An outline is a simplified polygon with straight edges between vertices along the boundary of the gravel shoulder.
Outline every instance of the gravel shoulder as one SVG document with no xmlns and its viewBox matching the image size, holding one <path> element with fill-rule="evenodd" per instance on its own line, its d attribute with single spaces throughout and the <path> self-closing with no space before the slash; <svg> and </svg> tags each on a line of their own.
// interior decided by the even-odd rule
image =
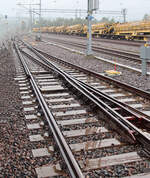
<svg viewBox="0 0 150 178">
<path fill-rule="evenodd" d="M 28 132 L 26 128 L 26 125 L 24 116 L 22 103 L 19 92 L 19 88 L 16 83 L 14 79 L 16 75 L 15 60 L 15 55 L 14 57 L 12 53 L 8 56 L 0 58 L 0 177 L 19 177 L 17 178 L 26 177 L 33 177 L 35 174 L 34 169 L 32 169 L 31 162 L 32 161 L 30 153 L 27 148 L 29 148 L 30 147 L 28 139 Z"/>
<path fill-rule="evenodd" d="M 95 41 L 95 40 L 93 37 L 92 44 L 95 46 L 100 46 L 108 48 L 117 49 L 125 51 L 127 51 L 135 53 L 139 53 L 140 47 L 135 46 L 131 46 L 120 44 L 114 43 L 110 43 L 107 41 L 108 42 L 100 41 Z M 54 39 L 56 39 L 68 41 L 72 41 L 72 40 L 77 43 L 81 43 L 85 44 L 85 43 L 87 40 L 87 38 L 80 38 L 77 36 L 71 36 L 56 34 L 42 34 L 42 36 L 48 39 L 48 38 L 56 40 Z"/>
<path fill-rule="evenodd" d="M 75 36 L 73 36 L 68 37 L 67 35 L 65 39 L 65 36 L 58 35 L 54 34 L 42 34 L 42 40 L 46 42 L 50 42 L 58 45 L 62 45 L 61 44 L 67 48 L 69 48 L 72 46 L 69 44 L 65 44 L 62 42 L 68 42 L 68 43 L 72 42 L 79 43 L 84 45 L 87 44 L 87 40 L 85 39 L 78 40 L 80 39 L 73 37 Z M 140 63 L 136 61 L 122 58 L 103 53 L 104 52 L 98 52 L 93 50 L 93 55 L 98 57 L 101 58 L 106 59 L 111 62 L 115 62 L 120 64 L 127 65 L 130 67 L 132 67 L 141 70 L 142 67 Z M 105 48 L 119 50 L 134 53 L 139 53 L 140 49 L 140 47 L 124 45 L 123 44 L 121 45 L 113 43 L 108 43 L 106 44 L 105 42 L 93 41 L 92 44 L 94 46 L 101 47 Z M 86 52 L 86 50 L 82 48 L 75 46 L 73 46 L 73 49 L 80 51 L 84 53 Z M 150 65 L 148 63 L 147 67 L 147 71 L 150 72 L 150 68 L 149 70 Z"/>
</svg>

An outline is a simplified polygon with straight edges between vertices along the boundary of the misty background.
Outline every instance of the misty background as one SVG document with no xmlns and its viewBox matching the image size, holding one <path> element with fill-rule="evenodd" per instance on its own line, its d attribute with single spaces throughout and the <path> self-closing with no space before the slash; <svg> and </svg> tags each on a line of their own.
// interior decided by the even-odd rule
<svg viewBox="0 0 150 178">
<path fill-rule="evenodd" d="M 39 6 L 39 0 L 6 0 L 4 1 L 0 1 L 0 5 L 1 9 L 0 14 L 0 38 L 8 37 L 11 33 L 19 32 L 21 30 L 25 30 L 23 29 L 28 28 L 30 22 L 29 21 L 29 9 L 36 9 L 38 10 L 34 10 L 38 12 Z M 99 22 L 104 20 L 104 19 L 117 22 L 123 22 L 123 17 L 121 13 L 122 9 L 126 9 L 127 11 L 126 21 L 137 21 L 142 20 L 145 16 L 145 18 L 149 19 L 150 11 L 149 9 L 150 5 L 150 0 L 115 0 L 99 0 L 100 4 L 99 9 L 103 12 L 111 12 L 113 11 L 118 12 L 117 14 L 113 13 L 95 13 L 93 14 L 95 22 Z M 85 13 L 81 13 L 81 10 L 86 10 L 87 8 L 87 0 L 41 0 L 42 4 L 42 9 L 70 9 L 74 10 L 74 13 L 62 13 L 64 12 L 59 13 L 58 11 L 52 12 L 46 12 L 42 11 L 42 20 L 43 22 L 47 23 L 51 21 L 56 21 L 56 18 L 60 18 L 59 17 L 67 19 L 73 18 L 70 20 L 72 21 L 76 19 L 81 19 L 84 23 L 87 14 Z M 33 23 L 35 26 L 37 21 L 38 24 L 38 18 L 39 18 L 37 14 L 36 13 L 33 17 L 34 20 Z"/>
<path fill-rule="evenodd" d="M 129 21 L 140 20 L 143 18 L 144 14 L 150 14 L 150 10 L 149 9 L 150 5 L 150 1 L 148 0 L 100 0 L 100 10 L 111 11 L 120 11 L 125 8 L 127 9 L 127 20 Z M 52 9 L 87 9 L 87 0 L 41 0 L 42 2 L 42 8 L 45 9 L 45 8 Z M 19 3 L 25 4 L 29 4 L 29 3 L 33 4 L 39 3 L 39 0 L 6 0 L 4 1 L 0 1 L 1 12 L 0 13 L 4 15 L 5 14 L 6 14 L 10 17 L 16 17 L 16 15 L 25 16 L 27 16 L 26 12 L 22 12 L 25 10 L 24 9 L 16 5 Z M 62 17 L 68 17 L 68 14 L 48 13 L 43 13 L 43 16 L 46 16 L 51 18 Z M 112 14 L 101 14 L 99 15 L 95 15 L 96 18 L 100 18 L 104 17 L 115 18 L 119 21 L 120 17 Z M 75 14 L 69 14 L 69 17 L 75 17 Z M 38 6 L 34 5 L 33 8 L 38 8 Z M 29 8 L 29 5 L 25 6 Z M 84 15 L 81 16 L 84 17 Z"/>
</svg>

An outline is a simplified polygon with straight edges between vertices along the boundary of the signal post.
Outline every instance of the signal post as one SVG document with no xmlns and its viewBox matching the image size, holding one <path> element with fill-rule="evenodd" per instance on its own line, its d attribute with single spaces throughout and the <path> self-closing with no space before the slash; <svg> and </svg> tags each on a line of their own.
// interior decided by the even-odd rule
<svg viewBox="0 0 150 178">
<path fill-rule="evenodd" d="M 87 50 L 86 55 L 88 56 L 93 54 L 92 49 L 92 27 L 91 22 L 93 18 L 92 15 L 93 11 L 95 11 L 99 9 L 99 0 L 88 0 L 88 12 L 87 10 L 88 15 L 87 13 L 88 26 L 87 39 L 88 37 L 87 46 Z"/>
</svg>

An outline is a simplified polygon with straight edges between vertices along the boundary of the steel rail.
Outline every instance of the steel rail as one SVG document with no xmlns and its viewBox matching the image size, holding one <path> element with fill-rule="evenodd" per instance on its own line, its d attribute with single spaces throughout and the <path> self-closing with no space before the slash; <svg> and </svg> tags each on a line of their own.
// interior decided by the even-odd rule
<svg viewBox="0 0 150 178">
<path fill-rule="evenodd" d="M 33 89 L 41 107 L 46 119 L 51 130 L 53 134 L 55 140 L 60 150 L 62 156 L 66 164 L 69 171 L 70 176 L 73 178 L 82 178 L 84 177 L 82 172 L 79 166 L 74 157 L 70 148 L 66 142 L 63 135 L 62 134 L 54 118 L 54 117 L 50 111 L 39 89 L 31 73 L 18 48 L 16 44 L 14 42 L 14 46 L 18 55 L 18 56 L 20 59 L 27 75 L 30 80 L 31 86 L 32 84 Z"/>
<path fill-rule="evenodd" d="M 67 81 L 70 81 L 67 83 L 71 84 L 71 87 L 69 88 L 73 88 L 73 86 L 76 90 L 76 93 L 79 92 L 81 93 L 79 94 L 81 98 L 87 97 L 92 103 L 99 107 L 99 111 L 101 110 L 103 114 L 103 116 L 105 115 L 109 118 L 113 120 L 118 127 L 119 130 L 120 126 L 122 130 L 128 135 L 125 136 L 130 136 L 127 138 L 131 141 L 129 142 L 135 143 L 136 139 L 131 134 L 130 135 L 131 131 L 123 122 L 122 124 L 121 120 L 118 120 L 113 114 L 112 115 L 113 111 L 112 109 L 112 113 L 107 110 L 111 109 L 111 108 L 101 101 L 100 100 L 100 99 L 94 96 L 94 95 L 81 85 L 74 79 L 69 75 L 64 72 L 53 64 L 48 61 L 46 61 L 46 64 L 44 63 L 45 61 L 43 57 L 41 62 L 37 59 L 36 59 L 32 56 L 28 54 L 24 51 L 20 51 L 28 57 L 30 57 L 32 60 L 37 61 L 43 65 L 45 65 L 47 68 L 50 64 L 50 66 L 54 66 L 53 67 L 61 76 L 62 77 Z M 81 97 L 81 95 L 82 94 L 85 96 Z M 109 109 L 106 108 L 108 107 Z M 120 115 L 119 116 L 120 118 Z"/>
<path fill-rule="evenodd" d="M 121 115 L 125 114 L 130 116 L 134 121 L 139 122 L 140 122 L 141 125 L 139 126 L 146 128 L 148 129 L 146 130 L 150 130 L 150 116 L 147 120 L 147 118 L 141 115 L 144 115 L 139 111 L 135 109 L 134 108 L 132 112 L 132 110 L 128 105 L 120 102 L 104 93 L 81 81 L 76 79 L 79 83 L 98 97 L 100 98 L 103 97 L 103 101 L 109 105 L 109 103 L 112 103 L 116 106 L 112 106 L 116 108 L 121 108 Z M 138 129 L 137 131 L 136 127 L 132 127 L 135 129 L 135 132 L 132 132 L 132 133 L 136 139 L 137 140 L 143 144 L 145 148 L 148 148 L 149 156 L 150 154 L 150 138 L 148 137 L 147 136 L 145 140 L 145 135 Z M 127 120 L 123 120 L 123 124 L 125 122 L 126 125 L 126 121 L 128 125 L 128 122 Z M 129 126 L 130 129 L 130 125 L 127 126 Z"/>
<path fill-rule="evenodd" d="M 135 126 L 119 114 L 111 108 L 112 107 L 108 105 L 108 101 L 110 103 L 116 104 L 116 107 L 119 107 L 125 111 L 123 112 L 130 115 L 128 116 L 132 116 L 140 120 L 141 118 L 133 112 L 121 104 L 121 102 L 118 103 L 118 101 L 114 99 L 113 99 L 105 94 L 102 93 L 92 87 L 87 85 L 80 81 L 76 79 L 71 77 L 73 82 L 80 87 L 82 90 L 81 92 L 86 96 L 96 105 L 104 112 L 106 113 L 110 116 L 111 114 L 111 117 L 119 127 L 120 126 L 124 129 L 125 133 L 129 134 L 133 139 L 141 143 L 145 149 L 146 148 L 150 153 L 149 147 L 150 149 L 150 141 L 149 137 L 145 136 L 142 131 Z M 143 122 L 147 122 L 146 125 L 150 123 L 149 119 L 143 118 L 142 119 Z M 65 75 L 66 76 L 70 79 L 70 75 L 64 72 L 63 72 Z M 50 63 L 56 70 L 57 68 L 54 64 Z M 83 93 L 82 91 L 86 91 L 88 93 Z M 43 58 L 41 59 L 45 61 L 45 59 Z M 61 69 L 58 69 L 58 71 L 61 71 Z M 95 95 L 97 95 L 101 98 L 99 98 Z M 77 84 L 81 83 L 81 85 L 79 85 Z M 43 57 L 41 56 L 39 55 L 39 57 Z M 90 92 L 88 91 L 92 91 L 92 93 Z M 104 99 L 106 100 L 104 103 Z M 31 58 L 33 57 L 31 56 L 30 56 Z M 47 62 L 46 62 L 47 64 L 49 63 Z M 78 81 L 79 83 L 77 83 Z M 107 113 L 108 111 L 109 113 Z M 82 87 L 81 86 L 82 84 Z"/>
<path fill-rule="evenodd" d="M 150 100 L 150 93 L 138 88 L 117 80 L 111 78 L 107 76 L 101 75 L 100 73 L 92 71 L 82 67 L 76 65 L 69 62 L 67 62 L 61 59 L 54 56 L 52 56 L 45 52 L 37 48 L 33 47 L 36 50 L 45 56 L 47 56 L 47 57 L 55 60 L 56 61 L 61 62 L 61 63 L 75 68 L 76 69 L 81 71 L 98 78 L 102 80 L 110 83 L 111 84 L 126 90 L 133 93 L 133 92 L 137 95 L 145 98 Z"/>
<path fill-rule="evenodd" d="M 88 100 L 92 101 L 96 106 L 97 108 L 98 106 L 99 111 L 103 111 L 100 113 L 110 118 L 116 123 L 118 127 L 121 127 L 126 134 L 130 135 L 130 140 L 131 138 L 135 141 L 136 141 L 140 142 L 143 146 L 145 148 L 150 152 L 150 138 L 146 135 L 139 129 L 115 111 L 107 104 L 108 101 L 108 99 L 111 104 L 112 100 L 112 99 L 109 98 L 105 96 L 105 100 L 106 98 L 107 100 L 106 104 L 104 101 L 104 96 L 100 93 L 96 93 L 101 97 L 99 98 L 88 89 L 87 90 L 87 85 L 85 88 L 85 84 L 83 85 L 82 83 L 82 85 L 75 79 L 68 74 L 63 71 L 50 62 L 42 55 L 38 52 L 34 50 L 31 46 L 28 46 L 28 48 L 32 50 L 36 55 L 42 59 L 42 61 L 46 62 L 46 64 L 48 64 L 54 67 L 60 75 L 64 77 L 65 79 L 70 81 L 71 87 L 74 86 L 74 88 L 88 98 Z M 113 105 L 115 103 L 115 104 L 124 109 L 126 113 L 131 113 L 133 117 L 134 116 L 138 118 L 139 117 L 132 113 L 128 110 L 123 106 L 122 106 L 116 102 L 116 103 L 113 101 Z M 147 120 L 146 120 L 147 122 L 149 121 Z"/>
<path fill-rule="evenodd" d="M 108 97 L 119 103 L 130 110 L 131 111 L 132 111 L 138 114 L 143 117 L 145 117 L 145 120 L 147 117 L 150 121 L 150 116 L 147 115 L 141 112 L 136 109 L 135 109 L 128 105 L 124 103 L 122 103 L 111 97 L 102 92 L 101 92 L 103 95 Z M 131 91 L 131 92 L 135 91 L 134 92 L 136 91 L 137 92 L 136 94 L 143 97 L 143 93 L 145 97 L 146 96 L 147 99 L 150 99 L 149 97 L 150 93 L 147 92 L 143 90 L 138 89 L 138 88 L 125 84 L 123 87 L 120 87 L 124 89 L 125 88 L 124 86 L 126 86 L 127 85 L 127 90 Z M 56 58 L 57 61 L 59 61 L 59 60 L 63 63 L 68 65 L 68 64 L 78 69 L 79 70 L 80 70 L 89 74 L 89 71 L 89 69 L 87 73 L 87 71 L 83 71 L 87 69 L 82 68 L 79 67 L 71 63 L 64 61 L 61 59 Z M 44 55 L 45 55 L 45 52 L 42 51 L 38 49 L 33 47 L 35 49 Z M 119 83 L 118 85 L 118 81 L 115 80 L 116 83 L 117 81 L 117 86 L 119 86 L 119 88 L 121 83 L 121 85 L 124 84 L 125 83 L 119 82 Z M 49 57 L 49 56 L 53 58 L 54 58 L 56 57 L 50 56 L 50 55 L 46 53 L 47 56 Z M 111 80 L 114 80 L 110 78 L 108 78 Z M 131 87 L 131 90 L 128 89 Z M 98 89 L 97 92 L 100 92 Z M 94 72 L 92 71 L 90 71 L 90 72 Z M 80 81 L 79 81 L 79 82 L 83 83 Z M 81 69 L 85 69 L 83 70 Z M 102 77 L 104 77 L 103 75 Z"/>
<path fill-rule="evenodd" d="M 131 53 L 124 51 L 112 49 L 102 47 L 96 46 L 93 45 L 92 48 L 93 51 L 97 52 L 101 52 L 106 54 L 111 55 L 125 59 L 130 60 L 136 61 L 141 63 L 140 55 L 138 54 Z M 56 41 L 60 42 L 60 40 L 63 44 L 67 44 L 72 45 L 76 47 L 80 47 L 81 48 L 86 49 L 86 45 L 85 44 L 81 44 L 74 42 L 69 42 L 67 41 L 54 39 Z M 41 40 L 46 43 L 48 42 L 43 40 Z"/>
<path fill-rule="evenodd" d="M 124 45 L 133 46 L 140 47 L 140 46 L 145 44 L 145 41 L 133 41 L 135 42 L 131 41 L 123 40 L 119 40 L 115 39 L 114 41 L 114 39 L 104 38 L 93 37 L 93 40 L 96 41 L 109 43 L 116 44 Z"/>
<path fill-rule="evenodd" d="M 133 46 L 140 47 L 140 46 L 145 44 L 147 42 L 143 41 L 130 41 L 126 40 L 112 39 L 112 38 L 108 36 L 102 37 L 93 36 L 93 41 L 105 42 L 108 43 L 117 44 L 124 45 Z M 69 36 L 73 37 L 80 39 L 84 39 L 82 40 L 86 39 L 86 36 L 82 36 L 76 35 L 76 36 L 69 34 L 69 35 Z M 62 36 L 66 36 L 64 37 L 68 36 L 68 35 L 68 34 L 62 34 L 55 32 L 56 33 L 51 32 L 47 32 L 49 35 L 49 33 Z"/>
<path fill-rule="evenodd" d="M 102 47 L 97 46 L 93 45 L 93 47 L 92 45 L 93 49 L 99 49 L 108 50 L 112 52 L 120 52 L 127 55 L 132 55 L 132 57 L 139 58 L 140 56 L 140 55 L 135 53 L 121 50 L 117 49 L 119 50 L 115 49 L 113 49 Z M 48 38 L 51 39 L 59 41 L 57 42 L 61 41 L 67 44 L 68 43 L 72 44 L 75 45 L 73 44 L 79 45 L 81 45 L 85 47 L 87 46 L 85 45 L 84 44 L 75 42 L 67 41 L 61 39 L 57 40 L 59 39 Z"/>
<path fill-rule="evenodd" d="M 99 95 L 99 93 L 105 97 L 110 99 L 111 100 L 112 100 L 116 103 L 120 105 L 131 112 L 132 112 L 133 116 L 136 112 L 138 118 L 141 118 L 138 116 L 144 117 L 144 119 L 148 122 L 150 122 L 150 116 L 149 116 L 134 108 L 125 103 L 121 102 L 118 100 L 108 95 L 103 92 L 99 91 L 101 90 L 96 89 L 89 85 L 77 79 L 76 80 L 86 87 L 92 92 L 93 92 L 97 95 Z"/>
</svg>

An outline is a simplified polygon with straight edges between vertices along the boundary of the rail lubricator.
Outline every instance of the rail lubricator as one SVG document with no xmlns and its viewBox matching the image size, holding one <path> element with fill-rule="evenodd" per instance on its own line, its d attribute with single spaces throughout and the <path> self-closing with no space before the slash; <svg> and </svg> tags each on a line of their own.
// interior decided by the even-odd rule
<svg viewBox="0 0 150 178">
<path fill-rule="evenodd" d="M 132 143 L 137 141 L 137 142 L 141 143 L 144 148 L 149 156 L 150 156 L 150 138 L 146 135 L 139 129 L 123 117 L 120 114 L 113 110 L 111 105 L 112 103 L 112 97 L 111 99 L 103 95 L 99 92 L 93 91 L 91 92 L 92 89 L 88 86 L 82 83 L 82 84 L 78 81 L 57 67 L 49 61 L 42 55 L 30 46 L 27 43 L 26 46 L 31 50 L 47 64 L 53 67 L 61 77 L 65 79 L 67 82 L 68 87 L 70 88 L 74 87 L 74 93 L 78 93 L 80 98 L 81 98 L 86 101 L 84 102 L 87 103 L 91 103 L 92 106 L 94 103 L 94 110 L 98 110 L 101 119 L 106 119 L 107 117 L 108 122 L 109 122 L 119 129 L 119 134 L 120 132 L 124 134 L 125 134 Z M 129 110 L 128 110 L 123 106 L 119 103 L 113 101 L 113 105 L 115 105 L 122 109 L 122 113 L 124 109 L 124 114 L 133 114 L 130 116 L 134 116 L 133 118 L 136 122 L 136 118 L 139 122 L 139 117 Z M 149 124 L 148 120 L 144 118 L 144 121 L 148 123 Z M 105 104 L 104 99 L 105 97 L 106 102 Z"/>
<path fill-rule="evenodd" d="M 50 111 L 49 108 L 46 103 L 35 81 L 27 65 L 16 44 L 14 42 L 14 46 L 19 58 L 20 59 L 23 66 L 33 88 L 35 94 L 37 98 L 41 108 L 43 112 L 55 140 L 62 156 L 68 169 L 69 173 L 72 178 L 82 178 L 84 177 L 82 172 L 79 166 L 74 157 L 70 148 L 66 142 L 55 120 L 53 115 Z M 63 167 L 64 167 L 64 165 L 60 165 Z"/>
</svg>

